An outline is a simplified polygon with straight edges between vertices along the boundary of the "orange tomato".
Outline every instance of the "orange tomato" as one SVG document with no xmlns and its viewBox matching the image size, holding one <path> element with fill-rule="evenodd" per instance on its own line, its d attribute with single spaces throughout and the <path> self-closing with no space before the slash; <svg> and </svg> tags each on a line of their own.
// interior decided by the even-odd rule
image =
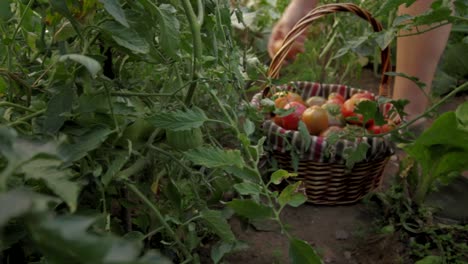
<svg viewBox="0 0 468 264">
<path fill-rule="evenodd" d="M 329 123 L 327 110 L 324 109 L 318 106 L 312 106 L 308 108 L 307 108 L 302 115 L 301 121 L 302 120 L 303 121 L 311 135 L 318 135 L 323 131 L 328 128 Z"/>
</svg>

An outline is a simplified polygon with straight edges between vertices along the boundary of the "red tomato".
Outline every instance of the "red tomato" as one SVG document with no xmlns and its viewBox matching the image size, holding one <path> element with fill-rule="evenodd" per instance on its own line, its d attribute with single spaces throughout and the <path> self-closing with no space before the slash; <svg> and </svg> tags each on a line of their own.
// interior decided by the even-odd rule
<svg viewBox="0 0 468 264">
<path fill-rule="evenodd" d="M 328 98 L 329 102 L 331 100 L 337 100 L 341 101 L 341 104 L 343 104 L 345 100 L 343 96 L 335 92 L 334 92 L 330 94 L 329 94 Z"/>
<path fill-rule="evenodd" d="M 305 124 L 308 130 L 311 135 L 318 135 L 323 131 L 328 128 L 328 115 L 327 110 L 324 109 L 318 106 L 312 106 L 308 108 L 307 108 L 302 115 L 302 120 Z"/>
<path fill-rule="evenodd" d="M 283 109 L 286 105 L 287 104 L 291 102 L 299 102 L 304 105 L 306 105 L 305 104 L 302 98 L 299 94 L 292 92 L 278 92 L 273 96 L 274 98 L 277 97 L 275 100 L 275 104 L 276 108 L 278 108 Z"/>
<path fill-rule="evenodd" d="M 341 111 L 343 116 L 349 123 L 362 125 L 363 120 L 363 115 L 354 113 L 355 107 L 361 102 L 370 99 L 364 98 L 353 98 L 353 97 L 349 99 L 345 101 L 345 102 L 342 106 Z M 347 118 L 354 117 L 358 118 L 358 120 L 349 119 Z"/>
<path fill-rule="evenodd" d="M 299 102 L 292 102 L 285 105 L 284 109 L 289 109 L 293 108 L 296 110 L 290 114 L 286 116 L 282 117 L 277 117 L 281 120 L 275 121 L 276 124 L 276 122 L 280 123 L 283 128 L 290 130 L 297 130 L 299 121 L 300 120 L 303 113 L 306 109 L 306 106 L 305 106 Z"/>
<path fill-rule="evenodd" d="M 395 128 L 391 125 L 389 124 L 385 124 L 381 126 L 375 125 L 373 125 L 369 126 L 368 131 L 372 134 L 381 134 L 389 132 Z"/>
<path fill-rule="evenodd" d="M 357 93 L 351 96 L 351 98 L 359 99 L 360 98 L 364 98 L 370 100 L 375 100 L 375 97 L 370 93 L 366 91 L 367 92 L 363 92 Z"/>
<path fill-rule="evenodd" d="M 382 128 L 381 126 L 373 125 L 369 127 L 368 130 L 371 134 L 381 134 L 382 132 Z"/>
</svg>

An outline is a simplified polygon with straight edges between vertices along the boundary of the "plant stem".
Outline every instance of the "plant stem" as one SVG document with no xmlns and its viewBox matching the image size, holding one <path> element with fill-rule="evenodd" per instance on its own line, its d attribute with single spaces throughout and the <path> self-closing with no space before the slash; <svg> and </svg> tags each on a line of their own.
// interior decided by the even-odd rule
<svg viewBox="0 0 468 264">
<path fill-rule="evenodd" d="M 435 104 L 429 108 L 424 112 L 410 121 L 399 127 L 398 126 L 398 130 L 401 130 L 407 128 L 418 120 L 426 116 L 437 109 L 449 99 L 457 94 L 457 93 L 462 91 L 468 88 L 468 82 L 465 82 L 465 83 L 457 87 L 448 94 L 445 96 Z M 372 135 L 370 134 L 365 136 L 368 137 L 381 137 L 391 133 L 393 132 L 391 131 L 385 133 Z"/>
<path fill-rule="evenodd" d="M 137 96 L 141 97 L 154 96 L 172 96 L 175 94 L 171 93 L 154 93 L 136 92 L 110 92 L 110 95 L 115 96 Z"/>
<path fill-rule="evenodd" d="M 192 76 L 192 83 L 189 88 L 189 89 L 185 98 L 185 103 L 188 107 L 191 104 L 193 96 L 197 86 L 198 73 L 199 63 L 202 57 L 202 45 L 200 29 L 200 25 L 197 20 L 196 16 L 189 0 L 182 0 L 181 2 L 190 25 L 193 41 L 193 53 Z"/>
<path fill-rule="evenodd" d="M 122 132 L 120 128 L 119 124 L 115 115 L 114 109 L 113 106 L 111 99 L 110 91 L 108 86 L 107 85 L 105 81 L 104 82 L 104 86 L 106 93 L 106 95 L 110 111 L 112 117 L 114 122 L 115 128 L 117 130 L 119 137 L 121 136 Z"/>
<path fill-rule="evenodd" d="M 22 106 L 23 105 L 16 104 L 9 102 L 0 102 L 0 107 L 11 107 L 23 110 L 29 112 L 34 113 L 35 111 L 35 110 Z"/>
<path fill-rule="evenodd" d="M 201 174 L 198 172 L 196 172 L 192 170 L 178 159 L 173 155 L 169 152 L 157 147 L 153 145 L 149 145 L 150 148 L 165 155 L 169 157 L 173 160 L 178 164 L 186 171 L 190 174 L 192 175 L 195 174 Z M 197 189 L 196 183 L 193 181 L 193 177 L 190 177 L 190 182 L 195 190 Z M 197 193 L 196 190 L 194 193 L 196 196 L 197 200 L 198 200 L 202 199 L 199 196 L 198 191 Z M 204 176 L 202 175 L 201 175 L 202 177 Z"/>
<path fill-rule="evenodd" d="M 420 31 L 418 30 L 417 26 L 415 27 L 417 31 L 418 32 L 405 34 L 395 36 L 398 37 L 406 37 L 416 35 L 418 35 L 432 30 L 452 23 L 448 22 L 444 22 L 446 23 L 442 23 L 433 27 L 431 27 L 427 29 Z"/>
<path fill-rule="evenodd" d="M 30 0 L 27 5 L 24 11 L 21 16 L 21 17 L 15 30 L 11 39 L 14 41 L 19 30 L 25 18 L 26 14 L 28 10 L 31 6 L 34 1 L 35 0 Z"/>
<path fill-rule="evenodd" d="M 192 259 L 192 257 L 189 251 L 188 250 L 175 233 L 166 221 L 161 213 L 157 207 L 133 184 L 129 183 L 127 183 L 127 185 L 131 191 L 135 193 L 153 212 L 160 222 L 164 227 L 169 234 L 171 236 L 181 249 L 187 260 Z"/>
<path fill-rule="evenodd" d="M 31 114 L 18 119 L 17 120 L 13 122 L 8 124 L 8 126 L 13 127 L 21 123 L 29 120 L 42 114 L 46 111 L 46 109 L 42 109 L 42 110 L 37 111 Z"/>
<path fill-rule="evenodd" d="M 116 176 L 117 179 L 128 179 L 133 175 L 139 172 L 144 169 L 148 162 L 148 158 L 140 158 L 142 159 L 138 159 L 133 165 L 128 168 L 124 170 L 119 172 Z"/>
</svg>

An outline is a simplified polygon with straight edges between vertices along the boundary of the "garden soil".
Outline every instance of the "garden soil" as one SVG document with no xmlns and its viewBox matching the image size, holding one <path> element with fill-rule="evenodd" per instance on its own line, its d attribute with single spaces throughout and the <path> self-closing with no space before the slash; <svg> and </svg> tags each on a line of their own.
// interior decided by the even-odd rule
<svg viewBox="0 0 468 264">
<path fill-rule="evenodd" d="M 321 206 L 306 204 L 296 208 L 289 207 L 285 208 L 282 214 L 283 222 L 287 224 L 293 235 L 310 243 L 323 258 L 324 263 L 335 263 L 339 264 L 356 263 L 405 263 L 406 261 L 404 245 L 398 241 L 398 234 L 378 236 L 373 222 L 375 217 L 370 214 L 372 210 L 362 201 L 352 205 L 342 206 Z M 276 227 L 263 222 L 247 226 L 238 219 L 234 218 L 230 223 L 237 237 L 248 244 L 248 249 L 233 253 L 224 259 L 227 263 L 238 264 L 256 264 L 289 263 L 288 256 L 288 240 L 285 236 L 280 234 Z M 379 80 L 371 71 L 364 71 L 358 87 L 376 92 Z M 384 180 L 383 189 L 387 188 L 390 181 L 398 172 L 398 154 L 391 158 L 384 172 Z M 456 98 L 443 107 L 441 111 L 453 110 L 459 104 L 467 99 L 463 94 L 461 98 Z"/>
</svg>

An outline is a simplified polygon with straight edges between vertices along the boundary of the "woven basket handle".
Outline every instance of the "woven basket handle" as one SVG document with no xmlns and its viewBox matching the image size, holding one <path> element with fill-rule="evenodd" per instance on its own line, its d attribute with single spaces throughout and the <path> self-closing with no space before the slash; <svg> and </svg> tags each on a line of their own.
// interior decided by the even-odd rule
<svg viewBox="0 0 468 264">
<path fill-rule="evenodd" d="M 343 12 L 350 12 L 362 18 L 370 23 L 375 32 L 380 32 L 383 28 L 381 24 L 376 20 L 372 16 L 369 12 L 352 3 L 340 3 L 336 4 L 328 4 L 317 7 L 311 11 L 295 24 L 295 25 L 286 36 L 281 47 L 275 55 L 271 62 L 268 72 L 268 77 L 273 78 L 278 78 L 279 72 L 288 53 L 295 40 L 303 33 L 312 22 L 330 13 Z M 389 96 L 389 77 L 390 76 L 383 74 L 391 69 L 390 52 L 388 47 L 381 51 L 382 71 L 382 75 L 379 88 L 379 95 L 384 96 Z M 269 86 L 263 92 L 264 96 L 269 93 Z"/>
</svg>

